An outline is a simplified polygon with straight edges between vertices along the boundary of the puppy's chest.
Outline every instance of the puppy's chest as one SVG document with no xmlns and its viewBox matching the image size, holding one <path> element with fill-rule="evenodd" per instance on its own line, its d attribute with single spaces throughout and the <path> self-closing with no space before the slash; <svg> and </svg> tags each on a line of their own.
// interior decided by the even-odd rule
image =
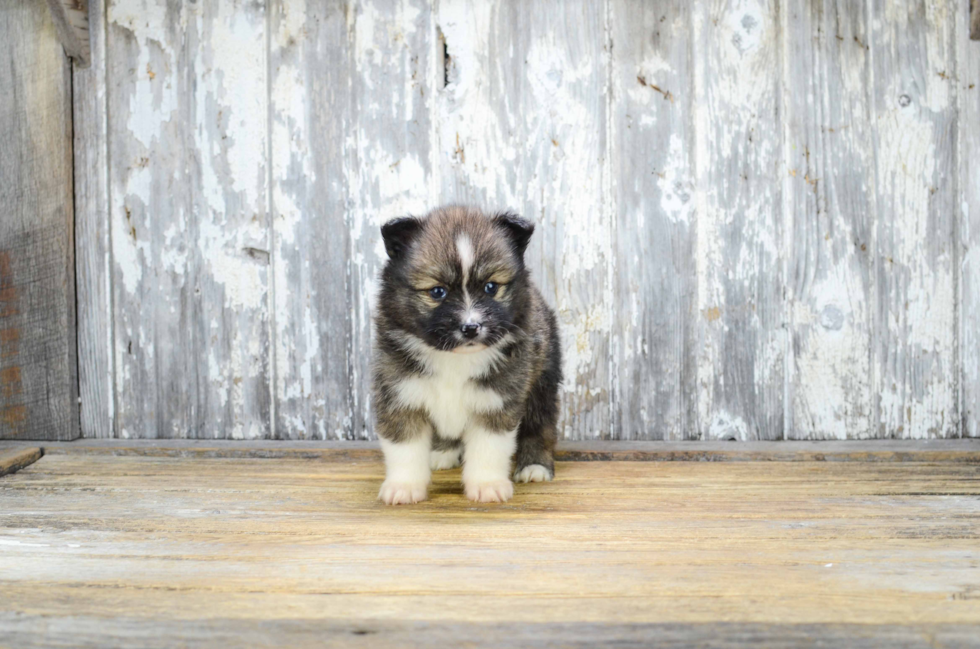
<svg viewBox="0 0 980 649">
<path fill-rule="evenodd" d="M 429 372 L 425 375 L 406 378 L 397 385 L 397 398 L 403 406 L 426 410 L 440 437 L 459 439 L 471 415 L 496 411 L 504 407 L 503 397 L 494 390 L 480 386 L 473 379 L 484 374 L 488 361 L 479 354 L 467 355 L 454 355 L 428 363 Z M 451 356 L 463 356 L 458 359 Z"/>
</svg>

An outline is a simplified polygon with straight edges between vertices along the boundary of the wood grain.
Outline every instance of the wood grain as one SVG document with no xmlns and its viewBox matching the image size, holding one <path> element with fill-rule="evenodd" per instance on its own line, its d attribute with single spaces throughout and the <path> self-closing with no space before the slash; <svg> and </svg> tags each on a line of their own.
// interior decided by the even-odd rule
<svg viewBox="0 0 980 649">
<path fill-rule="evenodd" d="M 615 311 L 611 335 L 613 431 L 616 439 L 685 439 L 698 437 L 697 402 L 697 269 L 695 251 L 694 102 L 692 28 L 692 4 L 684 1 L 641 5 L 625 0 L 610 4 L 609 27 L 612 50 L 610 170 L 614 213 L 613 272 Z"/>
<path fill-rule="evenodd" d="M 870 43 L 873 58 L 876 166 L 876 205 L 882 217 L 876 221 L 874 388 L 877 396 L 876 433 L 878 437 L 949 437 L 958 435 L 959 419 L 955 381 L 950 380 L 949 369 L 957 366 L 956 341 L 954 206 L 956 123 L 952 33 L 955 16 L 943 3 L 920 2 L 896 3 L 877 1 L 873 3 L 875 20 Z"/>
<path fill-rule="evenodd" d="M 609 335 L 611 331 L 611 207 L 608 202 L 607 112 L 608 54 L 605 8 L 599 3 L 450 1 L 438 4 L 438 15 L 437 80 L 444 84 L 437 96 L 438 118 L 435 137 L 438 142 L 441 202 L 473 202 L 490 210 L 515 210 L 537 225 L 526 256 L 533 278 L 559 318 L 564 353 L 563 432 L 567 438 L 611 437 Z M 566 13 L 568 20 L 554 21 L 556 13 Z"/>
<path fill-rule="evenodd" d="M 349 310 L 351 347 L 350 368 L 352 415 L 344 436 L 361 440 L 375 436 L 371 424 L 371 321 L 377 289 L 377 279 L 386 258 L 380 228 L 383 223 L 398 216 L 425 214 L 434 202 L 432 172 L 431 103 L 434 90 L 429 73 L 435 33 L 430 4 L 419 0 L 364 0 L 351 6 L 353 60 L 350 75 L 351 106 L 356 120 L 351 126 L 354 135 L 349 155 L 347 184 L 350 200 L 347 212 L 350 251 L 348 271 L 351 301 Z"/>
<path fill-rule="evenodd" d="M 967 36 L 967 3 L 937 2 L 738 2 L 704 0 L 692 3 L 361 0 L 340 7 L 301 0 L 246 4 L 223 0 L 199 4 L 122 0 L 109 7 L 103 54 L 96 24 L 93 60 L 104 55 L 104 71 L 75 72 L 78 176 L 82 416 L 87 436 L 371 439 L 369 359 L 376 276 L 385 258 L 377 227 L 386 220 L 453 201 L 518 211 L 538 225 L 528 256 L 534 277 L 558 313 L 565 353 L 562 435 L 567 439 L 818 439 L 976 436 L 980 391 L 976 304 L 978 191 L 974 162 L 978 52 Z M 98 124 L 105 118 L 107 146 L 100 150 Z"/>
<path fill-rule="evenodd" d="M 40 448 L 36 447 L 21 447 L 23 448 L 0 449 L 0 476 L 11 474 L 35 462 L 42 457 L 42 452 Z"/>
<path fill-rule="evenodd" d="M 699 322 L 698 390 L 699 432 L 702 439 L 778 439 L 784 436 L 785 341 L 785 226 L 781 190 L 783 169 L 780 103 L 781 87 L 778 10 L 774 2 L 742 3 L 717 0 L 697 3 L 694 13 L 695 136 L 696 140 L 698 314 L 692 314 Z"/>
<path fill-rule="evenodd" d="M 95 20 L 90 23 L 92 65 L 84 69 L 74 68 L 72 78 L 75 238 L 78 333 L 78 377 L 80 400 L 81 435 L 88 438 L 115 437 L 115 375 L 113 361 L 112 244 L 110 239 L 108 129 L 105 45 L 105 5 L 103 0 L 89 0 L 88 5 Z"/>
<path fill-rule="evenodd" d="M 77 67 L 88 67 L 92 61 L 91 54 L 89 16 L 89 0 L 47 0 L 53 22 L 58 36 L 66 54 L 74 59 Z M 93 14 L 101 17 L 100 13 Z"/>
<path fill-rule="evenodd" d="M 827 646 L 844 646 L 855 649 L 875 649 L 885 646 L 896 649 L 931 649 L 935 647 L 975 647 L 976 626 L 967 624 L 922 624 L 884 625 L 851 624 L 675 623 L 658 624 L 574 623 L 465 623 L 414 621 L 276 619 L 259 621 L 228 619 L 155 621 L 149 636 L 144 619 L 133 618 L 72 617 L 64 622 L 39 615 L 0 615 L 0 626 L 13 646 L 29 648 L 55 645 L 100 649 L 110 637 L 114 646 L 126 649 L 169 649 L 175 642 L 194 647 L 224 647 L 245 644 L 254 647 L 293 647 L 385 649 L 393 647 L 461 645 L 471 648 L 506 648 L 518 646 L 532 649 L 614 645 L 627 648 L 708 646 L 714 649 L 757 648 L 790 649 L 818 642 Z"/>
<path fill-rule="evenodd" d="M 0 221 L 0 438 L 70 440 L 78 436 L 77 373 L 72 192 L 72 132 L 70 64 L 59 43 L 47 7 L 33 0 L 11 0 L 0 7 L 0 39 L 6 51 L 6 62 L 0 66 L 0 201 L 3 211 Z"/>
<path fill-rule="evenodd" d="M 374 499 L 384 470 L 380 462 L 322 463 L 317 461 L 73 456 L 49 456 L 0 482 L 6 522 L 1 532 L 0 581 L 4 594 L 0 629 L 5 639 L 37 627 L 42 615 L 54 634 L 76 628 L 89 643 L 122 644 L 143 637 L 201 637 L 209 624 L 216 641 L 248 633 L 257 622 L 281 640 L 311 627 L 349 636 L 351 624 L 385 637 L 387 625 L 595 624 L 623 632 L 623 625 L 689 625 L 689 632 L 723 623 L 788 632 L 796 625 L 866 625 L 875 633 L 918 626 L 977 625 L 980 615 L 980 558 L 976 542 L 980 526 L 975 465 L 917 463 L 677 463 L 603 462 L 559 463 L 556 482 L 518 487 L 514 500 L 503 506 L 475 507 L 461 496 L 458 471 L 437 473 L 431 500 L 415 507 L 386 508 Z"/>
<path fill-rule="evenodd" d="M 833 441 L 755 441 L 742 443 L 685 441 L 681 442 L 613 441 L 562 441 L 555 452 L 558 461 L 721 462 L 931 462 L 980 464 L 980 439 L 952 439 L 947 440 L 907 440 Z M 286 440 L 262 440 L 256 441 L 165 439 L 126 440 L 97 439 L 44 443 L 44 454 L 95 455 L 142 455 L 159 457 L 218 458 L 313 459 L 328 462 L 379 461 L 382 456 L 377 442 L 348 440 L 321 442 Z M 30 442 L 0 441 L 0 451 L 30 447 Z"/>
<path fill-rule="evenodd" d="M 958 339 L 960 391 L 961 435 L 965 437 L 980 437 L 980 129 L 974 125 L 980 124 L 980 43 L 970 41 L 964 28 L 967 9 L 964 2 L 959 4 L 959 13 L 955 15 L 957 50 L 956 94 L 957 98 L 958 172 L 958 193 L 955 202 L 958 209 L 957 254 L 959 277 L 959 306 Z M 973 2 L 974 25 L 980 32 L 980 2 Z"/>
<path fill-rule="evenodd" d="M 353 297 L 350 273 L 352 251 L 348 220 L 351 135 L 356 122 L 352 115 L 350 79 L 353 63 L 348 9 L 334 3 L 291 1 L 271 4 L 270 98 L 272 219 L 274 234 L 272 262 L 275 289 L 274 314 L 275 436 L 284 439 L 343 439 L 351 435 L 354 417 L 351 371 L 353 323 L 350 310 Z"/>
<path fill-rule="evenodd" d="M 110 125 L 109 136 L 114 323 L 118 434 L 123 437 L 212 437 L 259 438 L 271 436 L 268 196 L 266 42 L 266 8 L 264 3 L 169 3 L 164 0 L 126 0 L 108 5 L 107 47 Z"/>
<path fill-rule="evenodd" d="M 519 109 L 522 119 L 524 213 L 540 225 L 526 252 L 541 290 L 556 311 L 564 357 L 559 428 L 567 439 L 610 438 L 613 434 L 610 417 L 611 371 L 609 339 L 616 307 L 612 294 L 612 216 L 608 141 L 609 109 L 609 45 L 606 33 L 607 15 L 601 3 L 524 2 L 529 11 L 520 26 L 528 32 L 524 59 L 524 97 Z M 553 20 L 557 13 L 564 13 L 566 20 Z"/>
<path fill-rule="evenodd" d="M 448 0 L 437 3 L 436 30 L 432 67 L 437 92 L 433 101 L 438 116 L 433 125 L 438 150 L 439 200 L 480 205 L 489 210 L 523 210 L 525 206 L 525 124 L 521 107 L 527 92 L 526 71 L 529 34 L 523 26 L 527 21 L 527 4 L 509 0 Z M 536 280 L 553 271 L 536 264 L 531 271 Z M 538 213 L 524 213 L 525 218 L 537 222 Z"/>
<path fill-rule="evenodd" d="M 969 30 L 970 39 L 975 40 L 980 40 L 980 1 L 976 0 L 970 0 L 970 11 L 969 18 L 970 32 Z"/>
<path fill-rule="evenodd" d="M 788 249 L 787 300 L 791 335 L 787 363 L 786 438 L 844 438 L 870 436 L 874 402 L 871 385 L 873 270 L 874 187 L 867 179 L 874 178 L 873 127 L 868 19 L 864 5 L 830 0 L 789 2 L 782 13 L 786 47 L 786 98 L 783 185 Z"/>
</svg>

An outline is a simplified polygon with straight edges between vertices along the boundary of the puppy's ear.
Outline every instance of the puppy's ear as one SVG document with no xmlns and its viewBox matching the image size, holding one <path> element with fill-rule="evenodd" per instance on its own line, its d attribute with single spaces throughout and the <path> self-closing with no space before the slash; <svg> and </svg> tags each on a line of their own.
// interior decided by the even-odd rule
<svg viewBox="0 0 980 649">
<path fill-rule="evenodd" d="M 519 257 L 523 256 L 534 230 L 534 225 L 530 222 L 510 212 L 504 212 L 494 216 L 494 221 L 498 227 L 502 228 L 510 239 L 513 246 Z"/>
<path fill-rule="evenodd" d="M 387 222 L 381 227 L 381 231 L 387 253 L 390 259 L 398 259 L 408 248 L 421 229 L 422 220 L 412 217 L 400 217 Z"/>
</svg>

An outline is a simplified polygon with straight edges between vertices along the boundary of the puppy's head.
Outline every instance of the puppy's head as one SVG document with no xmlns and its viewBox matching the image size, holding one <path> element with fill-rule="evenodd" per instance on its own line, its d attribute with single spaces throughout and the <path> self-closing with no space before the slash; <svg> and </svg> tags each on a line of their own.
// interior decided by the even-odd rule
<svg viewBox="0 0 980 649">
<path fill-rule="evenodd" d="M 379 307 L 384 323 L 413 335 L 437 350 L 461 352 L 477 351 L 497 343 L 509 333 L 519 330 L 527 297 L 527 274 L 522 257 L 533 230 L 532 224 L 510 213 L 487 215 L 473 208 L 451 207 L 435 210 L 423 218 L 406 217 L 387 222 L 381 230 L 389 259 L 383 272 Z"/>
</svg>

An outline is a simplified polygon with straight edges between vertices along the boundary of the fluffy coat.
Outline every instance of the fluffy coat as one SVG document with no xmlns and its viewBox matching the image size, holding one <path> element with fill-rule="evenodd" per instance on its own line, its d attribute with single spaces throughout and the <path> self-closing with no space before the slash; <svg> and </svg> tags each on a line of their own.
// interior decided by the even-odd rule
<svg viewBox="0 0 980 649">
<path fill-rule="evenodd" d="M 463 464 L 463 485 L 468 498 L 481 502 L 506 502 L 513 494 L 511 475 L 520 482 L 551 480 L 554 474 L 553 452 L 557 434 L 558 390 L 561 379 L 561 355 L 555 317 L 532 282 L 523 261 L 534 225 L 510 213 L 487 215 L 474 208 L 453 206 L 434 210 L 424 218 L 398 218 L 381 227 L 389 259 L 383 271 L 375 323 L 376 330 L 373 366 L 374 410 L 376 427 L 385 455 L 387 475 L 378 497 L 388 504 L 405 504 L 425 500 L 431 471 Z"/>
</svg>

